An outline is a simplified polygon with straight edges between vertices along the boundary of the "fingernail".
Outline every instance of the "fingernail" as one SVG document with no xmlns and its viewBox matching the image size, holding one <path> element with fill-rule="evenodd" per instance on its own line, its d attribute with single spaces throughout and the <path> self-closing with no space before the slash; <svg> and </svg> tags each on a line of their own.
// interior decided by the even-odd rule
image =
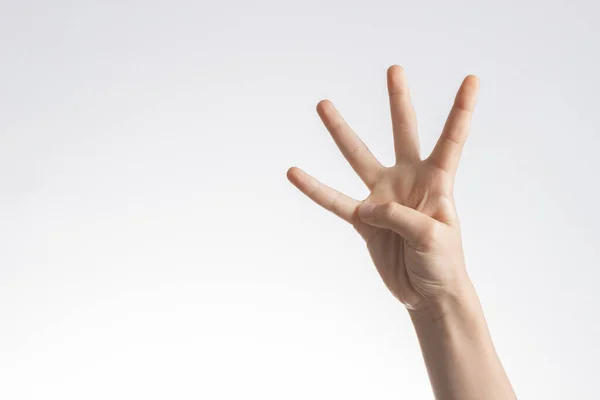
<svg viewBox="0 0 600 400">
<path fill-rule="evenodd" d="M 375 207 L 375 204 L 367 202 L 363 202 L 359 207 L 358 213 L 361 218 L 368 218 L 372 216 L 374 207 Z"/>
</svg>

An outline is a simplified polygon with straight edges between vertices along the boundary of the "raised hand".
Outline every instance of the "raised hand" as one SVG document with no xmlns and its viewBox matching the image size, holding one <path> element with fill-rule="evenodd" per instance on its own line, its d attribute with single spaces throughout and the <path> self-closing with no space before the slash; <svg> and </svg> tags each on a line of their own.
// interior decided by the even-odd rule
<svg viewBox="0 0 600 400">
<path fill-rule="evenodd" d="M 416 120 L 403 68 L 394 65 L 387 70 L 387 77 L 396 159 L 396 164 L 390 167 L 383 166 L 373 155 L 340 115 L 331 102 L 324 100 L 317 105 L 317 112 L 344 156 L 372 193 L 364 200 L 358 201 L 320 182 L 297 167 L 290 168 L 286 176 L 300 190 L 318 204 L 352 224 L 365 241 L 376 268 L 392 294 L 410 309 L 417 310 L 443 299 L 457 295 L 468 280 L 464 262 L 459 221 L 455 208 L 453 193 L 454 179 L 463 147 L 468 134 L 479 85 L 477 77 L 470 75 L 466 77 L 459 89 L 449 116 L 434 150 L 425 160 L 421 159 Z"/>
</svg>

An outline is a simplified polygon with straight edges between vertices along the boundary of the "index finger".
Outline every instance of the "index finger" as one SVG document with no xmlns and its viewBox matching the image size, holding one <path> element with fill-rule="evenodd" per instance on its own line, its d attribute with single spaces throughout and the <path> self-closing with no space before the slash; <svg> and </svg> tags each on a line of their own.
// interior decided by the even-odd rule
<svg viewBox="0 0 600 400">
<path fill-rule="evenodd" d="M 453 105 L 441 135 L 428 160 L 430 162 L 441 169 L 452 174 L 455 174 L 465 142 L 467 138 L 479 88 L 479 79 L 473 75 L 469 75 L 463 81 L 458 91 Z"/>
</svg>

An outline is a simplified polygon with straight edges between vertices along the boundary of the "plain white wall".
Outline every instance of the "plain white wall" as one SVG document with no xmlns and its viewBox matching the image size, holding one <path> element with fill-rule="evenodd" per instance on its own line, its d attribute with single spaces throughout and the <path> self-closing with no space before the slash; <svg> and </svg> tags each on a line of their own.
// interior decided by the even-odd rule
<svg viewBox="0 0 600 400">
<path fill-rule="evenodd" d="M 600 333 L 598 176 L 599 8 L 595 1 L 368 1 L 51 1 L 0 1 L 0 399 L 201 399 L 429 399 L 432 395 L 415 335 L 405 311 L 383 287 L 360 238 L 348 225 L 314 205 L 285 180 L 286 168 L 296 164 L 325 182 L 361 199 L 368 193 L 341 156 L 315 113 L 316 102 L 329 97 L 379 158 L 389 165 L 393 156 L 385 80 L 386 67 L 394 63 L 405 66 L 418 115 L 424 157 L 434 145 L 461 79 L 470 72 L 481 77 L 480 98 L 455 185 L 468 266 L 481 298 L 498 351 L 520 399 L 596 399 Z"/>
</svg>

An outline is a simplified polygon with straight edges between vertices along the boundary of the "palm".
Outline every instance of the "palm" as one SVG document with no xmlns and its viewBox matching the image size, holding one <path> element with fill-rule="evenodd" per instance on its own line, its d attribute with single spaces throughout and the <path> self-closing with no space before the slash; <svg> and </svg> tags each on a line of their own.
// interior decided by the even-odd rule
<svg viewBox="0 0 600 400">
<path fill-rule="evenodd" d="M 357 219 L 354 223 L 355 229 L 364 237 L 376 268 L 388 288 L 397 298 L 406 303 L 415 304 L 427 295 L 434 294 L 436 285 L 444 281 L 443 265 L 436 266 L 435 260 L 431 255 L 407 241 L 394 231 L 369 225 Z M 414 164 L 399 164 L 384 170 L 366 201 L 380 204 L 394 202 L 413 208 L 441 221 L 448 219 L 450 215 L 444 207 L 445 203 L 441 201 L 441 196 L 451 197 L 450 179 L 444 172 L 424 162 L 418 162 Z"/>
<path fill-rule="evenodd" d="M 391 167 L 382 166 L 343 119 L 329 101 L 320 101 L 317 111 L 341 151 L 355 171 L 371 191 L 369 196 L 362 202 L 351 198 L 321 183 L 303 171 L 294 167 L 287 172 L 290 181 L 316 202 L 352 224 L 364 239 L 376 267 L 386 285 L 394 295 L 407 305 L 414 305 L 423 299 L 434 295 L 452 278 L 448 264 L 462 264 L 462 248 L 460 241 L 459 222 L 455 212 L 452 193 L 454 178 L 463 145 L 467 135 L 477 89 L 477 79 L 471 76 L 467 77 L 460 88 L 442 134 L 431 155 L 426 160 L 421 160 L 416 121 L 403 71 L 400 67 L 394 66 L 388 69 L 388 86 L 397 163 Z M 418 211 L 422 221 L 418 236 L 405 237 L 388 227 L 365 222 L 356 216 L 360 203 L 387 204 L 398 204 Z M 442 231 L 444 240 L 433 244 L 430 239 L 427 246 L 421 245 L 432 230 Z M 444 251 L 451 247 L 460 251 Z"/>
</svg>

